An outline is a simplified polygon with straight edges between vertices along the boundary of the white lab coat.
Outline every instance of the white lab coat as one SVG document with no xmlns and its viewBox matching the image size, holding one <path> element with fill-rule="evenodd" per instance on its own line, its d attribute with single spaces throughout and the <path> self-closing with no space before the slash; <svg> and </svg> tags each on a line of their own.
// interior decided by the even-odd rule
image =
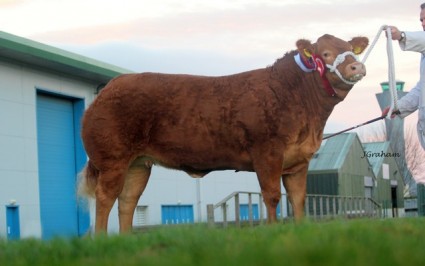
<svg viewBox="0 0 425 266">
<path fill-rule="evenodd" d="M 414 88 L 411 89 L 409 93 L 400 99 L 398 103 L 399 110 L 401 114 L 399 116 L 403 118 L 410 114 L 419 109 L 418 116 L 417 130 L 419 139 L 422 146 L 425 150 L 425 31 L 418 32 L 405 32 L 406 36 L 404 40 L 399 43 L 402 50 L 405 51 L 413 51 L 421 53 L 420 70 L 420 79 Z"/>
</svg>

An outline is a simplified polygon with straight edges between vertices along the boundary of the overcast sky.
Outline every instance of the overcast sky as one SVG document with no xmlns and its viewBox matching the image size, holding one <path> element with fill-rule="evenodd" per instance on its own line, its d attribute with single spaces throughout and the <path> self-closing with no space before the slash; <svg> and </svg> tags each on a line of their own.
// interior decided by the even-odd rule
<svg viewBox="0 0 425 266">
<path fill-rule="evenodd" d="M 323 34 L 328 33 L 347 40 L 355 36 L 366 36 L 372 41 L 381 25 L 395 25 L 406 31 L 422 30 L 419 17 L 421 1 L 379 0 L 245 0 L 114 0 L 0 0 L 0 30 L 28 38 L 120 66 L 138 72 L 148 71 L 210 75 L 225 75 L 268 66 L 287 51 L 295 49 L 295 42 L 302 37 L 314 41 Z M 329 120 L 325 131 L 334 132 L 380 116 L 380 111 L 375 96 L 381 90 L 379 83 L 387 80 L 386 38 L 382 36 L 366 62 L 367 76 L 355 86 L 344 102 L 337 106 Z M 396 78 L 406 82 L 406 91 L 410 89 L 419 79 L 419 53 L 401 52 L 398 43 L 394 42 L 396 69 Z M 415 122 L 417 118 L 415 113 L 409 121 Z"/>
</svg>

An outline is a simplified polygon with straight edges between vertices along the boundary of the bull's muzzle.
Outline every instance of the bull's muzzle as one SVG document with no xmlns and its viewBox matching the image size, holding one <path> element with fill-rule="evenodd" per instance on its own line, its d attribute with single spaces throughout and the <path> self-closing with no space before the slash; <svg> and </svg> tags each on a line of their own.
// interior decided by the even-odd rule
<svg viewBox="0 0 425 266">
<path fill-rule="evenodd" d="M 334 72 L 343 82 L 349 85 L 353 85 L 360 80 L 366 75 L 366 69 L 363 63 L 359 62 L 357 57 L 354 53 L 350 51 L 346 51 L 346 52 L 339 54 L 336 58 L 332 65 L 328 64 L 326 65 L 329 69 L 330 72 Z M 348 55 L 353 57 L 356 61 L 346 66 L 344 70 L 345 71 L 344 76 L 340 73 L 340 72 L 337 68 L 339 65 L 343 63 Z M 349 78 L 343 78 L 345 77 L 343 76 L 348 77 Z"/>
<path fill-rule="evenodd" d="M 364 64 L 360 62 L 356 62 L 349 64 L 346 68 L 346 76 L 347 76 L 349 81 L 355 83 L 359 81 L 365 76 L 366 76 L 366 68 Z"/>
</svg>

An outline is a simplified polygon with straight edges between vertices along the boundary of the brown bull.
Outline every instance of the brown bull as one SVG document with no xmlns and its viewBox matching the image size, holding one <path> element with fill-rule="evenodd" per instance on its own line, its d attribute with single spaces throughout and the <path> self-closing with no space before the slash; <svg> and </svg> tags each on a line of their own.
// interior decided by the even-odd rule
<svg viewBox="0 0 425 266">
<path fill-rule="evenodd" d="M 96 232 L 106 231 L 109 213 L 114 203 L 118 198 L 120 232 L 131 230 L 134 210 L 150 176 L 152 165 L 157 164 L 169 168 L 182 170 L 195 177 L 201 177 L 212 171 L 231 169 L 239 171 L 256 171 L 270 221 L 276 221 L 276 208 L 281 196 L 280 179 L 285 186 L 297 220 L 303 217 L 303 209 L 306 192 L 306 175 L 310 159 L 320 146 L 325 124 L 335 105 L 344 99 L 354 84 L 366 74 L 365 66 L 356 60 L 355 55 L 361 53 L 369 43 L 367 38 L 357 37 L 347 42 L 330 35 L 324 35 L 313 44 L 306 40 L 298 40 L 296 50 L 288 53 L 269 67 L 228 76 L 214 77 L 149 73 L 122 75 L 109 82 L 86 112 L 83 119 L 82 136 L 89 161 L 84 171 L 81 186 L 86 193 L 96 198 Z"/>
</svg>

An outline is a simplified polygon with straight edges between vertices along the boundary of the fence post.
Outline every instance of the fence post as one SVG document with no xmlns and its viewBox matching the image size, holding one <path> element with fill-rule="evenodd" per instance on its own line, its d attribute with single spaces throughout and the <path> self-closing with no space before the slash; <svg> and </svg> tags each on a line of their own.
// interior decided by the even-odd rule
<svg viewBox="0 0 425 266">
<path fill-rule="evenodd" d="M 235 196 L 235 225 L 238 227 L 240 227 L 240 207 L 239 198 L 239 194 L 238 192 Z"/>
<path fill-rule="evenodd" d="M 284 209 L 282 208 L 284 207 L 283 204 L 283 197 L 281 194 L 280 203 L 280 220 L 283 222 L 284 215 L 283 214 Z M 287 202 L 287 197 L 285 193 L 285 200 L 286 198 L 285 202 Z M 287 207 L 287 204 L 286 205 Z"/>
<path fill-rule="evenodd" d="M 361 215 L 361 199 L 359 196 L 357 199 L 357 207 L 359 215 L 360 217 Z"/>
<path fill-rule="evenodd" d="M 249 219 L 249 223 L 252 228 L 253 225 L 253 215 L 252 198 L 252 194 L 250 193 L 248 193 L 248 203 Z"/>
<path fill-rule="evenodd" d="M 365 210 L 366 214 L 368 217 L 372 217 L 372 214 L 371 216 L 372 212 L 370 207 L 370 203 L 367 197 L 366 199 L 365 197 L 364 202 Z"/>
<path fill-rule="evenodd" d="M 225 202 L 220 206 L 222 207 L 223 219 L 223 227 L 226 228 L 227 226 L 227 211 L 226 202 Z"/>
<path fill-rule="evenodd" d="M 342 197 L 340 196 L 338 196 L 337 200 L 338 204 L 337 213 L 342 216 L 343 214 L 342 201 Z"/>
<path fill-rule="evenodd" d="M 362 197 L 359 197 L 358 200 L 358 202 L 359 214 L 361 218 L 363 215 L 363 210 L 362 201 Z"/>
<path fill-rule="evenodd" d="M 309 203 L 309 197 L 307 194 L 305 202 L 305 213 L 306 217 L 309 217 L 310 216 Z"/>
<path fill-rule="evenodd" d="M 345 211 L 345 216 L 347 217 L 349 216 L 348 205 L 349 205 L 348 203 L 349 199 L 348 196 L 346 197 L 344 197 L 344 201 L 345 201 L 344 205 Z"/>
<path fill-rule="evenodd" d="M 208 227 L 213 228 L 215 226 L 214 215 L 214 205 L 212 204 L 208 204 L 207 207 L 207 221 Z"/>
<path fill-rule="evenodd" d="M 264 211 L 263 202 L 262 195 L 260 192 L 259 197 L 259 208 L 260 214 L 258 215 L 260 215 L 259 219 L 260 217 L 260 224 L 263 224 L 264 223 L 263 214 L 264 216 Z"/>
<path fill-rule="evenodd" d="M 326 217 L 329 218 L 330 216 L 330 196 L 326 196 Z"/>
</svg>

